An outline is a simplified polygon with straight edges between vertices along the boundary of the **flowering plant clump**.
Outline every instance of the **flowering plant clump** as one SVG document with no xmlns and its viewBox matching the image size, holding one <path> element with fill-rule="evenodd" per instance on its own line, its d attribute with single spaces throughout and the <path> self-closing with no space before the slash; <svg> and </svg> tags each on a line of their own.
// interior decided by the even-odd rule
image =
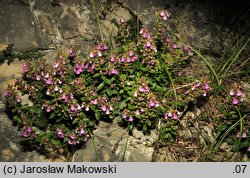
<svg viewBox="0 0 250 178">
<path fill-rule="evenodd" d="M 141 129 L 145 132 L 149 132 L 152 129 L 160 127 L 159 131 L 162 142 L 173 141 L 177 126 L 178 120 L 180 119 L 183 108 L 189 101 L 182 96 L 189 95 L 194 98 L 199 97 L 206 97 L 210 89 L 209 80 L 204 80 L 198 81 L 189 91 L 181 93 L 173 87 L 184 84 L 181 79 L 173 79 L 175 72 L 180 71 L 183 67 L 189 63 L 189 57 L 193 56 L 189 47 L 178 44 L 170 27 L 170 12 L 164 11 L 159 14 L 159 20 L 153 32 L 149 32 L 146 28 L 142 28 L 139 32 L 139 38 L 130 34 L 135 32 L 123 18 L 120 23 L 120 32 L 117 39 L 123 39 L 116 49 L 110 49 L 106 43 L 100 43 L 89 53 L 88 57 L 84 60 L 77 56 L 75 51 L 72 47 L 64 54 L 59 55 L 51 66 L 43 60 L 33 63 L 26 61 L 23 66 L 24 79 L 15 81 L 14 85 L 8 87 L 4 94 L 6 100 L 7 108 L 16 124 L 19 126 L 23 138 L 34 144 L 38 145 L 44 148 L 51 148 L 55 150 L 59 150 L 63 148 L 67 149 L 73 146 L 81 145 L 89 139 L 92 132 L 97 121 L 101 119 L 106 121 L 119 120 L 120 125 L 127 126 L 130 130 L 134 127 Z M 32 104 L 24 104 L 21 97 L 27 93 Z M 134 36 L 133 40 L 130 39 Z"/>
<path fill-rule="evenodd" d="M 234 151 L 238 151 L 240 150 L 244 152 L 249 152 L 250 148 L 249 122 L 246 117 L 249 113 L 249 109 L 245 104 L 244 102 L 245 98 L 245 94 L 242 88 L 239 84 L 235 84 L 230 88 L 229 88 L 223 100 L 223 114 L 226 118 L 230 118 L 230 120 L 228 120 L 221 124 L 220 130 L 221 132 L 224 130 L 229 128 L 233 125 L 235 125 L 235 127 L 233 127 L 231 135 L 228 137 L 227 142 L 228 144 L 232 145 L 232 150 Z M 239 124 L 236 123 L 241 123 Z"/>
</svg>

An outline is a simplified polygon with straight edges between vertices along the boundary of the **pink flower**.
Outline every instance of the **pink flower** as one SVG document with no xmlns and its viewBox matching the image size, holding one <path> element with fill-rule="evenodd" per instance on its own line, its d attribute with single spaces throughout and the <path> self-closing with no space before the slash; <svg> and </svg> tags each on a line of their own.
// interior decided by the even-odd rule
<svg viewBox="0 0 250 178">
<path fill-rule="evenodd" d="M 46 110 L 46 112 L 51 112 L 51 109 L 49 105 Z"/>
<path fill-rule="evenodd" d="M 134 95 L 136 98 L 138 96 L 137 92 L 135 92 Z"/>
<path fill-rule="evenodd" d="M 113 68 L 112 67 L 111 73 L 117 75 L 118 74 L 118 70 L 117 70 Z"/>
<path fill-rule="evenodd" d="M 123 18 L 121 18 L 120 21 L 122 24 L 125 23 L 125 19 Z"/>
<path fill-rule="evenodd" d="M 87 105 L 85 109 L 85 111 L 89 111 L 89 106 Z"/>
<path fill-rule="evenodd" d="M 56 85 L 54 89 L 54 91 L 59 91 L 59 87 Z"/>
<path fill-rule="evenodd" d="M 7 97 L 9 95 L 9 91 L 7 89 L 4 93 L 4 97 Z"/>
<path fill-rule="evenodd" d="M 173 116 L 172 112 L 169 111 L 167 115 L 168 117 L 172 117 Z"/>
<path fill-rule="evenodd" d="M 105 105 L 102 105 L 101 108 L 101 109 L 104 113 L 107 109 Z"/>
<path fill-rule="evenodd" d="M 53 66 L 53 68 L 58 68 L 59 67 L 59 63 L 57 62 L 55 62 Z"/>
<path fill-rule="evenodd" d="M 139 89 L 140 92 L 144 92 L 145 91 L 143 87 L 140 86 Z"/>
<path fill-rule="evenodd" d="M 45 78 L 49 78 L 49 74 L 48 72 L 45 76 Z"/>
<path fill-rule="evenodd" d="M 237 105 L 239 103 L 237 99 L 235 98 L 233 98 L 232 104 L 235 105 Z"/>
<path fill-rule="evenodd" d="M 116 59 L 112 56 L 110 60 L 112 62 L 116 61 L 114 60 Z"/>
<path fill-rule="evenodd" d="M 77 111 L 77 108 L 73 105 L 71 105 L 71 111 Z"/>
<path fill-rule="evenodd" d="M 129 51 L 129 55 L 131 58 L 134 54 L 133 53 L 133 51 Z"/>
<path fill-rule="evenodd" d="M 237 138 L 240 138 L 240 133 L 237 133 Z"/>
<path fill-rule="evenodd" d="M 45 83 L 49 85 L 52 83 L 51 79 L 49 78 L 47 79 L 45 79 Z"/>
<path fill-rule="evenodd" d="M 147 87 L 145 87 L 144 90 L 145 93 L 148 93 L 149 92 L 149 88 Z"/>
<path fill-rule="evenodd" d="M 77 110 L 81 110 L 81 107 L 78 103 L 77 106 Z"/>
<path fill-rule="evenodd" d="M 138 100 L 141 101 L 145 98 L 142 97 L 138 97 Z"/>
<path fill-rule="evenodd" d="M 130 57 L 127 57 L 126 60 L 127 63 L 131 62 L 131 61 Z"/>
<path fill-rule="evenodd" d="M 107 44 L 105 42 L 103 45 L 103 50 L 107 50 L 108 48 Z"/>
<path fill-rule="evenodd" d="M 96 99 L 95 99 L 91 101 L 92 104 L 97 105 L 98 104 L 98 100 Z"/>
<path fill-rule="evenodd" d="M 70 135 L 70 137 L 72 140 L 76 139 L 76 134 L 74 133 Z"/>
<path fill-rule="evenodd" d="M 21 102 L 21 98 L 17 95 L 16 96 L 16 102 L 19 103 Z"/>
<path fill-rule="evenodd" d="M 150 101 L 150 107 L 151 107 L 155 106 L 155 102 L 151 100 Z"/>
<path fill-rule="evenodd" d="M 89 56 L 90 58 L 94 58 L 94 53 L 92 51 Z"/>
<path fill-rule="evenodd" d="M 74 57 L 74 49 L 73 48 L 69 48 L 68 51 L 69 57 Z"/>
<path fill-rule="evenodd" d="M 230 90 L 230 96 L 234 96 L 235 94 L 234 90 L 232 90 L 234 89 Z"/>
<path fill-rule="evenodd" d="M 127 115 L 128 114 L 124 111 L 122 116 L 124 120 L 125 118 L 126 120 Z"/>
<path fill-rule="evenodd" d="M 32 131 L 32 127 L 27 127 L 26 131 L 29 133 L 33 132 Z"/>
<path fill-rule="evenodd" d="M 111 114 L 110 113 L 109 109 L 107 109 L 106 112 L 107 115 Z"/>
<path fill-rule="evenodd" d="M 250 151 L 250 145 L 247 150 L 248 151 Z"/>
<path fill-rule="evenodd" d="M 242 137 L 242 138 L 246 138 L 247 136 L 246 132 L 243 132 Z"/>
<path fill-rule="evenodd" d="M 73 99 L 74 97 L 72 93 L 70 93 L 70 99 Z"/>
<path fill-rule="evenodd" d="M 132 122 L 134 121 L 134 119 L 130 114 L 129 121 Z"/>
<path fill-rule="evenodd" d="M 165 12 L 163 11 L 161 11 L 160 15 L 162 18 L 165 14 Z"/>
<path fill-rule="evenodd" d="M 82 128 L 81 127 L 80 134 L 80 135 L 84 135 L 85 133 L 84 129 Z"/>
<path fill-rule="evenodd" d="M 139 110 L 137 109 L 135 112 L 136 116 L 139 116 L 140 114 Z"/>
<path fill-rule="evenodd" d="M 104 60 L 100 59 L 99 64 L 102 65 L 104 64 Z"/>
<path fill-rule="evenodd" d="M 64 138 L 65 136 L 64 131 L 63 133 L 63 129 L 59 128 L 57 128 L 56 133 L 59 138 Z"/>
<path fill-rule="evenodd" d="M 114 110 L 113 109 L 112 105 L 110 105 L 109 108 L 110 111 Z"/>
<path fill-rule="evenodd" d="M 183 46 L 183 50 L 187 52 L 190 52 L 190 49 L 189 48 L 185 46 L 184 48 Z"/>
<path fill-rule="evenodd" d="M 236 94 L 237 96 L 241 96 L 242 95 L 242 91 L 238 89 Z"/>
<path fill-rule="evenodd" d="M 207 82 L 203 87 L 204 90 L 209 90 L 210 87 L 209 86 Z"/>
<path fill-rule="evenodd" d="M 167 15 L 165 15 L 161 18 L 165 21 L 167 20 Z"/>
<path fill-rule="evenodd" d="M 200 87 L 201 86 L 201 82 L 197 82 L 195 85 L 196 87 Z"/>
<path fill-rule="evenodd" d="M 62 97 L 63 100 L 64 98 L 64 102 L 68 103 L 66 102 L 68 102 L 68 98 L 65 93 L 64 93 Z"/>
<path fill-rule="evenodd" d="M 149 48 L 152 46 L 150 42 L 148 41 L 147 40 L 146 47 Z"/>
<path fill-rule="evenodd" d="M 29 67 L 27 62 L 24 62 L 23 67 L 23 72 L 26 73 L 29 71 Z"/>
<path fill-rule="evenodd" d="M 22 136 L 27 138 L 28 137 L 30 136 L 34 138 L 35 137 L 35 133 L 32 133 L 32 127 L 26 127 L 26 128 L 22 130 L 21 134 Z"/>
<path fill-rule="evenodd" d="M 177 47 L 177 46 L 174 42 L 173 47 L 175 50 Z"/>
<path fill-rule="evenodd" d="M 138 56 L 136 55 L 132 57 L 132 61 L 134 61 L 138 59 Z"/>
<path fill-rule="evenodd" d="M 178 120 L 178 117 L 176 113 L 174 113 L 172 118 L 176 120 L 177 118 Z"/>
<path fill-rule="evenodd" d="M 71 145 L 75 144 L 74 143 L 74 140 L 70 140 L 67 142 Z"/>
<path fill-rule="evenodd" d="M 39 81 L 40 80 L 40 76 L 38 75 L 36 75 L 36 80 Z"/>
<path fill-rule="evenodd" d="M 47 89 L 46 94 L 46 95 L 50 95 L 51 93 L 50 89 Z"/>
<path fill-rule="evenodd" d="M 102 55 L 100 51 L 98 53 L 99 58 L 100 57 L 102 56 Z"/>
</svg>

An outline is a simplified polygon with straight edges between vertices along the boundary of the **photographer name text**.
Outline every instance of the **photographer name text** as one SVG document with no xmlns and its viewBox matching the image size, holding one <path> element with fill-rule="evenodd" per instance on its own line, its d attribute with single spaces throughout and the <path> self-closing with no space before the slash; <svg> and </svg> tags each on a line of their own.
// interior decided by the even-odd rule
<svg viewBox="0 0 250 178">
<path fill-rule="evenodd" d="M 50 174 L 61 174 L 65 173 L 72 174 L 115 174 L 117 173 L 117 169 L 116 165 L 98 166 L 73 165 L 59 166 L 53 166 L 49 165 L 45 166 L 30 166 L 25 165 L 21 166 L 20 170 L 16 170 L 21 174 L 41 174 L 41 173 L 45 174 L 49 173 Z"/>
</svg>

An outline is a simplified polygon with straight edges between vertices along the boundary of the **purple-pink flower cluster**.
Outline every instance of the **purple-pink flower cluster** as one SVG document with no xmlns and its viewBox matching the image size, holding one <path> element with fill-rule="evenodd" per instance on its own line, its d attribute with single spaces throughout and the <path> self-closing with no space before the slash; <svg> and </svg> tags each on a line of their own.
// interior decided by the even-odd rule
<svg viewBox="0 0 250 178">
<path fill-rule="evenodd" d="M 166 21 L 170 16 L 171 15 L 170 12 L 169 13 L 166 9 L 165 11 L 161 11 L 160 15 L 162 18 L 162 20 Z"/>
<path fill-rule="evenodd" d="M 22 131 L 21 134 L 23 137 L 28 138 L 29 137 L 34 138 L 35 136 L 35 132 L 34 134 L 33 130 L 31 126 L 25 126 Z"/>
<path fill-rule="evenodd" d="M 29 64 L 26 60 L 23 65 L 23 72 L 26 73 L 29 71 Z"/>
<path fill-rule="evenodd" d="M 229 100 L 233 105 L 237 105 L 242 102 L 244 101 L 245 94 L 243 92 L 240 88 L 241 87 L 237 87 L 235 88 L 230 90 L 229 95 Z"/>
<path fill-rule="evenodd" d="M 205 80 L 206 81 L 203 81 L 195 83 L 196 84 L 192 86 L 191 90 L 188 90 L 184 93 L 187 94 L 192 94 L 196 97 L 197 97 L 201 94 L 203 95 L 201 96 L 205 96 L 203 97 L 207 96 L 207 92 L 211 90 L 210 85 L 209 87 L 209 82 Z"/>
<path fill-rule="evenodd" d="M 180 114 L 180 112 L 176 110 L 171 110 L 173 109 L 169 110 L 166 114 L 165 112 L 164 117 L 166 119 L 171 118 L 175 120 L 177 120 L 179 118 Z"/>
<path fill-rule="evenodd" d="M 157 52 L 157 48 L 154 43 L 154 39 L 151 37 L 151 33 L 147 31 L 149 30 L 146 29 L 144 28 L 139 31 L 141 32 L 139 32 L 143 40 L 142 39 L 143 43 L 143 46 L 146 53 L 152 52 L 156 53 Z"/>
<path fill-rule="evenodd" d="M 84 70 L 86 70 L 92 74 L 94 74 L 95 64 L 93 61 L 89 61 L 89 62 L 85 64 L 83 63 L 76 63 L 74 67 L 74 73 L 78 74 L 77 75 L 81 74 Z"/>
</svg>

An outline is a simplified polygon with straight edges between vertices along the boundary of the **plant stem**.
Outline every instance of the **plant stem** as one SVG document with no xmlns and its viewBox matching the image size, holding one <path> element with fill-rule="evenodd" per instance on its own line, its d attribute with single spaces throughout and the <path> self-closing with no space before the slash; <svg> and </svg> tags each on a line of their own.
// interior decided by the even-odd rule
<svg viewBox="0 0 250 178">
<path fill-rule="evenodd" d="M 209 68 L 216 79 L 218 85 L 221 85 L 221 81 L 215 71 L 213 67 L 212 66 L 205 57 L 201 55 L 198 51 L 191 47 L 189 48 L 196 53 L 205 63 Z"/>
<path fill-rule="evenodd" d="M 91 0 L 92 5 L 94 13 L 95 13 L 96 20 L 98 25 L 99 34 L 101 39 L 102 44 L 104 41 L 101 31 L 100 25 L 99 20 L 100 22 L 99 17 L 96 11 L 95 5 L 93 0 Z"/>
<path fill-rule="evenodd" d="M 122 158 L 122 162 L 124 162 L 126 151 L 128 146 L 128 142 L 129 136 L 128 134 L 126 141 L 123 154 Z"/>
<path fill-rule="evenodd" d="M 223 72 L 222 77 L 225 77 L 227 73 L 230 68 L 234 63 L 237 59 L 241 53 L 243 51 L 250 40 L 250 37 L 247 41 L 238 52 L 229 65 L 225 71 Z"/>
<path fill-rule="evenodd" d="M 170 71 L 169 72 L 167 65 L 166 67 L 166 63 L 164 67 L 165 67 L 166 74 L 167 73 L 169 78 L 171 82 L 171 84 L 173 88 L 175 99 L 176 101 L 175 104 L 177 110 L 177 99 L 178 101 L 176 89 L 173 78 L 172 77 Z"/>
<path fill-rule="evenodd" d="M 97 150 L 93 137 L 93 136 L 89 129 L 88 130 L 89 134 L 91 138 L 92 144 L 93 144 L 96 157 L 96 161 L 100 161 Z"/>
</svg>

